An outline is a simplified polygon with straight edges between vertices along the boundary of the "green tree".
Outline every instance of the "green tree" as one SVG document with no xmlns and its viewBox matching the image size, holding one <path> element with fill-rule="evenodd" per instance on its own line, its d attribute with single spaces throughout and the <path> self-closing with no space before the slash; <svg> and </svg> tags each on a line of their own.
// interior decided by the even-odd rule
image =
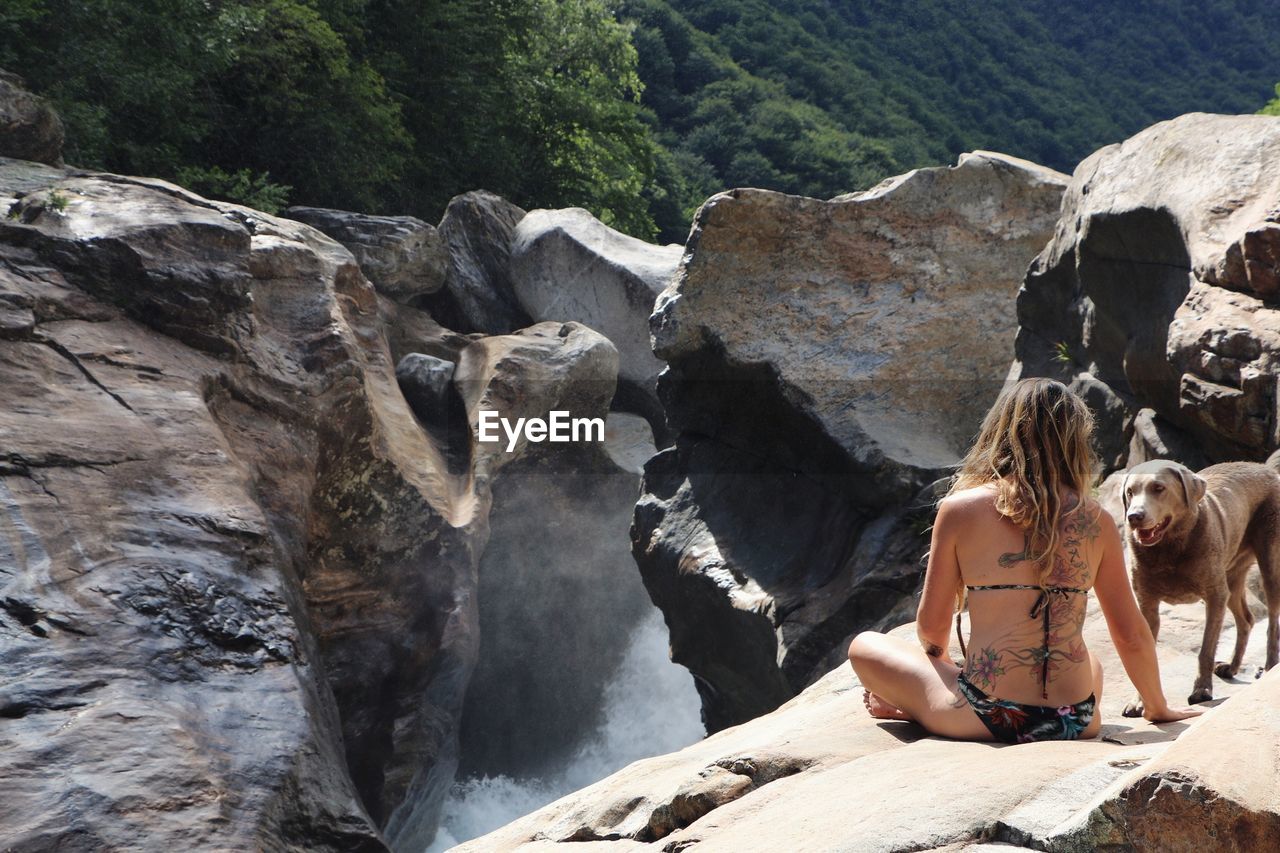
<svg viewBox="0 0 1280 853">
<path fill-rule="evenodd" d="M 639 236 L 650 237 L 655 229 L 644 196 L 655 170 L 655 150 L 636 103 L 641 87 L 629 26 L 619 23 L 600 0 L 369 0 L 362 42 L 402 108 L 406 127 L 415 140 L 413 161 L 398 200 L 403 208 L 437 217 L 452 194 L 484 187 L 526 207 L 584 206 L 610 224 Z"/>
<path fill-rule="evenodd" d="M 531 171 L 526 192 L 535 197 L 588 205 L 607 224 L 647 239 L 657 231 L 642 192 L 655 176 L 655 149 L 639 116 L 639 99 L 643 87 L 637 72 L 638 56 L 630 38 L 632 25 L 617 22 L 601 0 L 533 0 L 531 28 L 515 44 L 509 59 L 512 65 L 516 113 L 526 151 L 540 154 L 541 168 Z"/>
<path fill-rule="evenodd" d="M 386 91 L 381 76 L 367 63 L 352 57 L 343 38 L 310 6 L 296 0 L 257 0 L 251 3 L 226 5 L 218 19 L 219 33 L 226 41 L 228 60 L 204 81 L 218 106 L 217 119 L 205 135 L 203 155 L 208 165 L 233 173 L 246 168 L 255 174 L 268 172 L 293 188 L 294 197 L 310 204 L 388 213 L 388 199 L 404 172 L 413 141 L 401 122 L 400 107 Z"/>
<path fill-rule="evenodd" d="M 1258 113 L 1264 115 L 1280 116 L 1280 82 L 1275 86 L 1276 97 L 1267 103 Z"/>
<path fill-rule="evenodd" d="M 67 128 L 66 160 L 77 165 L 189 181 L 197 191 L 213 192 L 240 202 L 282 202 L 288 186 L 311 203 L 377 208 L 407 155 L 408 142 L 395 105 L 381 88 L 381 80 L 369 66 L 353 61 L 341 39 L 305 0 L 20 0 L 22 6 L 6 7 L 0 28 L 20 29 L 22 38 L 4 42 L 3 55 L 60 111 Z"/>
</svg>

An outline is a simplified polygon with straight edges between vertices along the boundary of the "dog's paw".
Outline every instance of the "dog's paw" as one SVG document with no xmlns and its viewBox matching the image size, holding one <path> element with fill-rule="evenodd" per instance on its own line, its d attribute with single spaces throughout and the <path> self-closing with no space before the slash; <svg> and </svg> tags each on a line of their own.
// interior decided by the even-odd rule
<svg viewBox="0 0 1280 853">
<path fill-rule="evenodd" d="M 1187 700 L 1189 704 L 1196 704 L 1209 701 L 1213 698 L 1211 689 L 1207 688 L 1201 688 L 1193 691 L 1190 695 Z"/>
<path fill-rule="evenodd" d="M 1140 699 L 1135 699 L 1126 705 L 1122 712 L 1123 717 L 1139 717 L 1143 716 L 1144 706 Z"/>
<path fill-rule="evenodd" d="M 1234 667 L 1228 662 L 1217 662 L 1214 668 L 1214 673 L 1219 677 L 1225 680 L 1231 680 L 1238 674 L 1238 668 Z"/>
</svg>

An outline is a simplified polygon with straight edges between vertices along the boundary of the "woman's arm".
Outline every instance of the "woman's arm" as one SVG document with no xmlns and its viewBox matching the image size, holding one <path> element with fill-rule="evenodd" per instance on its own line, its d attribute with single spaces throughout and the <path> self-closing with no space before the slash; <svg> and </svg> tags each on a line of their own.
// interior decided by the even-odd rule
<svg viewBox="0 0 1280 853">
<path fill-rule="evenodd" d="M 1136 688 L 1143 702 L 1143 716 L 1151 722 L 1171 722 L 1199 715 L 1203 709 L 1169 706 L 1162 688 L 1154 638 L 1138 607 L 1128 580 L 1120 535 L 1112 516 L 1102 511 L 1099 521 L 1102 529 L 1101 537 L 1103 552 L 1094 586 L 1102 613 L 1127 675 Z"/>
<path fill-rule="evenodd" d="M 958 509 L 954 500 L 945 498 L 939 505 L 933 528 L 927 566 L 916 620 L 918 638 L 928 655 L 949 659 L 948 650 L 957 594 L 961 581 L 956 549 L 956 517 Z"/>
</svg>

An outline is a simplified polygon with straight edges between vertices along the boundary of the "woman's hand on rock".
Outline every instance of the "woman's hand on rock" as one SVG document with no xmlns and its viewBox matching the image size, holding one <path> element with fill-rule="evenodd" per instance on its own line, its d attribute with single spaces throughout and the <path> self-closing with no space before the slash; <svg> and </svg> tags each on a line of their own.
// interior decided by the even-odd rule
<svg viewBox="0 0 1280 853">
<path fill-rule="evenodd" d="M 1206 709 L 1202 707 L 1188 706 L 1172 706 L 1166 705 L 1161 709 L 1153 709 L 1146 707 L 1143 711 L 1143 717 L 1151 723 L 1167 723 L 1181 721 L 1202 715 Z"/>
</svg>

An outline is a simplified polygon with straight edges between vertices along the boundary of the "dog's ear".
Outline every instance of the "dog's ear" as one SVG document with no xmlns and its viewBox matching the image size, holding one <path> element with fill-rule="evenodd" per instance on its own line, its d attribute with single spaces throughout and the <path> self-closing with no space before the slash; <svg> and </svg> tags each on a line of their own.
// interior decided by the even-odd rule
<svg viewBox="0 0 1280 853">
<path fill-rule="evenodd" d="M 1128 487 L 1131 474 L 1127 471 L 1121 486 L 1121 494 L 1123 507 L 1127 515 L 1129 505 L 1130 501 Z"/>
<path fill-rule="evenodd" d="M 1192 507 L 1196 506 L 1205 495 L 1207 485 L 1205 480 L 1185 466 L 1177 465 L 1175 469 L 1181 481 L 1187 506 Z"/>
</svg>

